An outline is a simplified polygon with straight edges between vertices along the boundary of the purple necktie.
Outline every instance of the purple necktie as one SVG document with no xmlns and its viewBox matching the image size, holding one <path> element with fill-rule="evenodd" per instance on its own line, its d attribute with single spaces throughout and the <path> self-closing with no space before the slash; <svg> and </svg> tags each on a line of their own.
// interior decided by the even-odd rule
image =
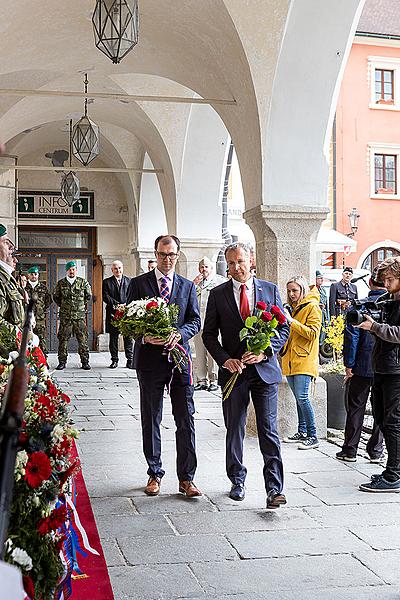
<svg viewBox="0 0 400 600">
<path fill-rule="evenodd" d="M 163 298 L 164 299 L 166 303 L 168 303 L 170 298 L 169 281 L 169 277 L 162 277 L 160 281 L 160 292 L 161 298 Z"/>
</svg>

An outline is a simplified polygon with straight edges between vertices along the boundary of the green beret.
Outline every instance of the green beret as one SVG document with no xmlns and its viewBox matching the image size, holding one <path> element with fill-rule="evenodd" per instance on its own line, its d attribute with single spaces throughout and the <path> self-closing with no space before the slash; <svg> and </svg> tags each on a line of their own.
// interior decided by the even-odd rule
<svg viewBox="0 0 400 600">
<path fill-rule="evenodd" d="M 5 225 L 0 224 L 0 237 L 2 237 L 7 234 L 7 229 Z"/>
<path fill-rule="evenodd" d="M 71 268 L 74 267 L 76 267 L 76 262 L 73 260 L 69 261 L 68 261 L 65 266 L 65 270 L 67 271 Z"/>
<path fill-rule="evenodd" d="M 39 273 L 40 269 L 39 270 L 39 266 L 35 265 L 31 267 L 27 270 L 27 273 Z"/>
</svg>

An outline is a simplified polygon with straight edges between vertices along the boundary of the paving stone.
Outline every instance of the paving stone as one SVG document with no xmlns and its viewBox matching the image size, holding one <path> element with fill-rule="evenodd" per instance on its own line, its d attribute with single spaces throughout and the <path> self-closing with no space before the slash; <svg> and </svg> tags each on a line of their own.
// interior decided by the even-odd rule
<svg viewBox="0 0 400 600">
<path fill-rule="evenodd" d="M 399 498 L 398 494 L 380 494 L 363 492 L 354 486 L 355 487 L 317 488 L 313 489 L 313 493 L 326 504 L 338 505 L 357 504 L 378 504 L 382 505 L 399 502 Z"/>
<path fill-rule="evenodd" d="M 135 565 L 168 564 L 210 562 L 225 560 L 231 560 L 239 562 L 237 554 L 233 548 L 223 536 L 215 535 L 196 535 L 196 537 L 190 536 L 166 536 L 160 535 L 156 537 L 144 537 L 140 540 L 140 544 L 128 537 L 118 537 L 118 544 L 128 564 Z"/>
<path fill-rule="evenodd" d="M 272 512 L 264 510 L 258 512 L 253 510 L 229 511 L 211 513 L 207 513 L 176 515 L 170 515 L 170 520 L 179 533 L 183 534 L 214 533 L 230 533 L 254 531 L 274 530 L 315 528 L 316 522 L 304 512 L 298 509 L 289 509 Z"/>
<path fill-rule="evenodd" d="M 116 540 L 102 540 L 101 542 L 106 563 L 107 567 L 122 566 L 126 566 L 126 563 L 120 550 L 117 544 Z"/>
<path fill-rule="evenodd" d="M 130 515 L 114 515 L 111 520 L 108 515 L 100 516 L 96 515 L 96 520 L 98 527 L 100 537 L 108 539 L 125 537 L 132 538 L 136 538 L 140 537 L 140 543 L 135 539 L 134 544 L 137 549 L 141 548 L 145 537 L 151 536 L 153 537 L 159 533 L 161 536 L 174 535 L 174 531 L 166 519 L 162 516 L 157 515 L 147 516 L 134 514 Z"/>
<path fill-rule="evenodd" d="M 129 498 L 123 497 L 119 498 L 111 497 L 107 497 L 105 498 L 93 498 L 91 501 L 91 505 L 96 517 L 104 516 L 121 515 L 132 515 L 137 514 L 132 503 Z"/>
<path fill-rule="evenodd" d="M 400 554 L 400 550 L 387 550 L 383 552 L 370 551 L 366 552 L 357 552 L 356 557 L 367 567 L 378 576 L 386 583 L 395 585 L 399 585 L 399 574 Z M 400 591 L 398 597 L 400 599 Z"/>
<path fill-rule="evenodd" d="M 333 528 L 328 528 L 296 530 L 295 536 L 292 531 L 269 531 L 249 532 L 237 534 L 227 534 L 228 539 L 237 550 L 241 558 L 247 559 L 252 558 L 263 558 L 283 556 L 310 555 L 325 555 L 343 553 L 354 553 L 358 551 L 369 550 L 367 545 L 345 529 Z"/>
<path fill-rule="evenodd" d="M 322 472 L 306 473 L 299 475 L 299 478 L 314 488 L 325 487 L 342 487 L 357 486 L 365 481 L 365 475 L 362 474 L 356 471 L 350 471 L 346 472 L 340 471 L 330 471 L 328 472 L 324 471 Z"/>
<path fill-rule="evenodd" d="M 400 540 L 399 529 L 391 525 L 379 526 L 370 526 L 366 525 L 363 527 L 350 527 L 351 530 L 360 538 L 370 545 L 374 550 L 391 550 L 400 548 Z"/>
<path fill-rule="evenodd" d="M 167 514 L 190 513 L 212 512 L 216 510 L 215 506 L 205 497 L 189 499 L 181 494 L 169 495 L 161 495 L 157 497 L 148 497 L 143 495 L 143 488 L 141 488 L 141 496 L 135 497 L 133 499 L 134 504 L 139 513 L 144 514 Z"/>
<path fill-rule="evenodd" d="M 197 597 L 203 595 L 203 591 L 192 572 L 186 565 L 178 565 L 158 565 L 154 567 L 141 565 L 136 567 L 113 567 L 109 569 L 109 573 L 112 585 L 116 598 L 139 600 L 164 600 L 182 597 L 185 592 L 186 598 Z"/>
<path fill-rule="evenodd" d="M 331 526 L 343 526 L 348 528 L 355 527 L 363 527 L 366 525 L 400 525 L 400 504 L 389 504 L 382 508 L 381 504 L 369 504 L 365 505 L 334 506 L 314 507 L 307 507 L 303 510 L 320 525 L 324 527 Z"/>
<path fill-rule="evenodd" d="M 306 589 L 314 596 L 319 588 L 335 587 L 338 600 L 342 592 L 336 588 L 347 588 L 359 585 L 378 585 L 382 583 L 380 579 L 358 561 L 349 555 L 337 556 L 307 556 L 235 561 L 230 562 L 193 564 L 191 568 L 206 593 L 235 594 L 242 593 L 253 594 L 251 593 L 279 592 L 279 597 L 283 590 L 297 591 Z"/>
</svg>

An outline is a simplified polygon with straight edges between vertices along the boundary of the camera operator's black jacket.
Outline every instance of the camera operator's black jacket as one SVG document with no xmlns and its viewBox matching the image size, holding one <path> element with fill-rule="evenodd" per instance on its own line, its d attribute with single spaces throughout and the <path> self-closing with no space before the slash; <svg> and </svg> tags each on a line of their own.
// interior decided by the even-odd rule
<svg viewBox="0 0 400 600">
<path fill-rule="evenodd" d="M 352 369 L 353 374 L 367 378 L 373 378 L 373 371 L 371 362 L 373 349 L 375 344 L 376 336 L 372 335 L 367 331 L 358 328 L 346 322 L 344 334 L 343 355 L 344 366 Z M 384 294 L 387 294 L 385 290 L 371 290 L 368 295 L 368 300 L 374 302 Z"/>
<path fill-rule="evenodd" d="M 372 357 L 372 364 L 374 372 L 378 374 L 383 374 L 400 375 L 400 300 L 396 300 L 391 304 L 387 305 L 384 310 L 384 323 L 373 323 L 371 331 L 375 336 L 376 340 Z M 392 297 L 388 294 L 380 297 L 380 301 L 392 298 Z"/>
</svg>

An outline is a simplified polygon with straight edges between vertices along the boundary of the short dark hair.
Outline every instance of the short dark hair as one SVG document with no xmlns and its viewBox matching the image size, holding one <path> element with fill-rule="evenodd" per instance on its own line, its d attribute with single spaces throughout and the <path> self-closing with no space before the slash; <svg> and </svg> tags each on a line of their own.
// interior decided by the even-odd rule
<svg viewBox="0 0 400 600">
<path fill-rule="evenodd" d="M 179 238 L 174 235 L 165 234 L 167 235 L 162 235 L 157 237 L 155 241 L 154 246 L 155 251 L 157 251 L 158 243 L 162 242 L 166 244 L 171 242 L 175 242 L 177 246 L 177 250 L 180 251 L 180 242 Z"/>
</svg>

